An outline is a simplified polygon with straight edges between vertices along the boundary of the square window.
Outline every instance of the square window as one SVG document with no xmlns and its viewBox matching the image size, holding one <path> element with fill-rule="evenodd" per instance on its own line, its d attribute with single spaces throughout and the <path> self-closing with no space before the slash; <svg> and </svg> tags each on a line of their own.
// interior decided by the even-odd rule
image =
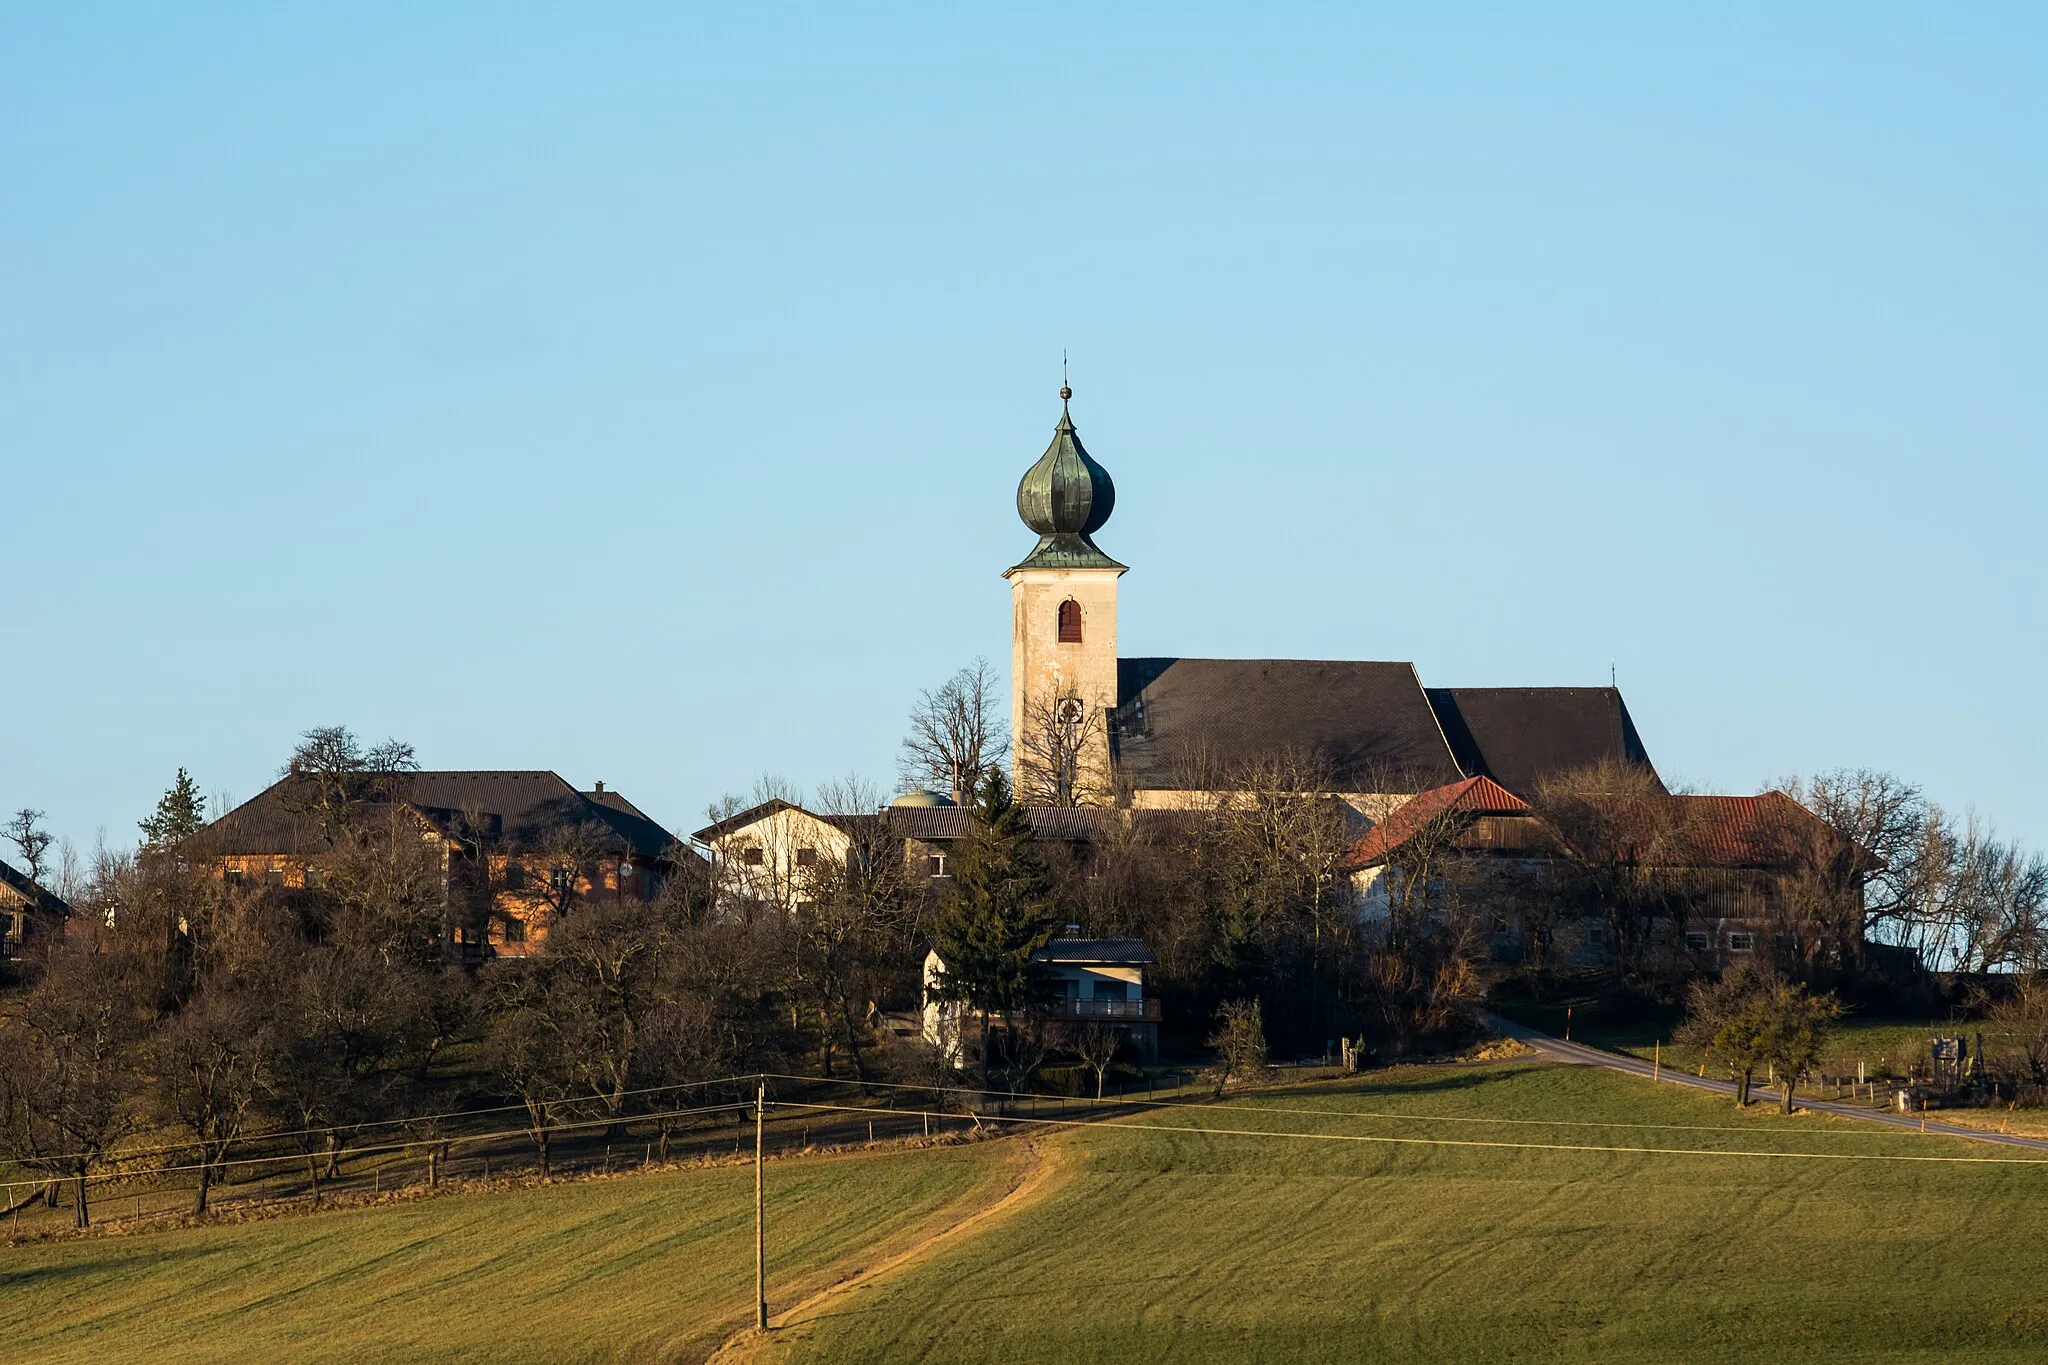
<svg viewBox="0 0 2048 1365">
<path fill-rule="evenodd" d="M 1711 946 L 1710 935 L 1704 931 L 1687 931 L 1685 935 L 1685 942 L 1688 950 L 1694 952 L 1706 952 Z"/>
<path fill-rule="evenodd" d="M 523 889 L 527 883 L 527 874 L 524 865 L 516 861 L 507 863 L 504 874 L 504 884 L 507 889 L 512 890 Z"/>
<path fill-rule="evenodd" d="M 759 845 L 749 845 L 742 849 L 741 858 L 744 865 L 751 866 L 762 866 L 765 861 L 765 852 Z"/>
<path fill-rule="evenodd" d="M 943 878 L 950 875 L 947 868 L 947 859 L 945 854 L 934 854 L 927 858 L 926 863 L 929 876 L 936 878 Z"/>
<path fill-rule="evenodd" d="M 1731 952 L 1750 952 L 1754 950 L 1755 944 L 1755 934 L 1746 932 L 1731 932 L 1728 936 L 1728 947 Z"/>
<path fill-rule="evenodd" d="M 800 868 L 808 868 L 814 866 L 817 860 L 817 854 L 815 849 L 807 847 L 797 849 L 795 856 L 795 864 Z"/>
<path fill-rule="evenodd" d="M 526 935 L 526 928 L 523 921 L 515 917 L 506 917 L 503 934 L 506 943 L 524 943 Z"/>
</svg>

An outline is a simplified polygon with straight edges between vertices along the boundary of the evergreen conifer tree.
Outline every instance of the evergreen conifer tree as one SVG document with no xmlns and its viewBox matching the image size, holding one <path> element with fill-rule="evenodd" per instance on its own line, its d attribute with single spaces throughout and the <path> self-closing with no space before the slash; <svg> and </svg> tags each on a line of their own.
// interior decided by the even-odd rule
<svg viewBox="0 0 2048 1365">
<path fill-rule="evenodd" d="M 943 964 L 937 992 L 941 999 L 962 1004 L 979 1016 L 981 1027 L 980 1072 L 984 1090 L 988 1080 L 991 1017 L 1018 1012 L 1032 1004 L 1042 982 L 1030 955 L 1048 942 L 1055 927 L 1050 912 L 1053 882 L 1039 854 L 1023 809 L 1014 803 L 1008 782 L 1000 770 L 989 770 L 978 787 L 964 849 L 955 857 L 953 883 L 936 920 L 933 944 Z"/>
<path fill-rule="evenodd" d="M 162 796 L 154 813 L 140 823 L 145 849 L 154 850 L 171 848 L 207 824 L 204 809 L 204 799 L 195 783 L 184 768 L 179 767 L 174 785 Z"/>
</svg>

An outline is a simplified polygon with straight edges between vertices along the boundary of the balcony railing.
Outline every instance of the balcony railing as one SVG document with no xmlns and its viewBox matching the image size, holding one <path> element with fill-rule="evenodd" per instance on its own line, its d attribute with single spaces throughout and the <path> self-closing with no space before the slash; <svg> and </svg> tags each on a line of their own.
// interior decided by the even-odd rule
<svg viewBox="0 0 2048 1365">
<path fill-rule="evenodd" d="M 1160 1018 L 1159 1001 L 1155 999 L 1145 999 L 1141 1001 L 1066 998 L 1051 1001 L 1046 1010 L 1047 1016 L 1054 1019 L 1085 1020 L 1155 1021 Z"/>
</svg>

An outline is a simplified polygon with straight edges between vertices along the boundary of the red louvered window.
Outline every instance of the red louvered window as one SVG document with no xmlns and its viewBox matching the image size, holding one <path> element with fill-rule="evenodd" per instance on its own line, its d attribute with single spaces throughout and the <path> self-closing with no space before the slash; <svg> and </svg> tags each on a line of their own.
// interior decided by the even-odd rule
<svg viewBox="0 0 2048 1365">
<path fill-rule="evenodd" d="M 1082 624 L 1081 609 L 1076 601 L 1069 599 L 1061 603 L 1058 612 L 1058 642 L 1063 643 L 1082 643 Z"/>
</svg>

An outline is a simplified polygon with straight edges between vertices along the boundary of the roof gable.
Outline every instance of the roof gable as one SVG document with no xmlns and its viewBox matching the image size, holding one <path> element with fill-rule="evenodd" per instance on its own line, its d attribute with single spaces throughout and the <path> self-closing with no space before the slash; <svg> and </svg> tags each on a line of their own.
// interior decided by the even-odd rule
<svg viewBox="0 0 2048 1365">
<path fill-rule="evenodd" d="M 1346 854 L 1342 864 L 1348 868 L 1368 867 L 1391 856 L 1436 821 L 1449 817 L 1509 816 L 1536 819 L 1533 807 L 1488 778 L 1479 775 L 1416 795 L 1365 834 Z"/>
<path fill-rule="evenodd" d="M 50 913 L 68 915 L 70 908 L 65 901 L 4 861 L 0 861 L 0 887 L 4 887 L 31 908 Z"/>
</svg>

